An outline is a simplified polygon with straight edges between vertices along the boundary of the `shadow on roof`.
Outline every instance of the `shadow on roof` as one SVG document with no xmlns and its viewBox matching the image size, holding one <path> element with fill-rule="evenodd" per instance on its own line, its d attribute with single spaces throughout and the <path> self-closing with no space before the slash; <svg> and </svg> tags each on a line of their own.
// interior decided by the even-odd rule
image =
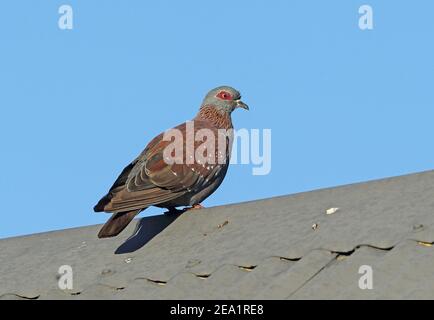
<svg viewBox="0 0 434 320">
<path fill-rule="evenodd" d="M 121 254 L 130 253 L 135 251 L 145 246 L 148 242 L 162 231 L 178 218 L 182 213 L 173 213 L 167 214 L 141 218 L 136 227 L 132 235 L 120 246 L 116 249 L 115 254 Z"/>
</svg>

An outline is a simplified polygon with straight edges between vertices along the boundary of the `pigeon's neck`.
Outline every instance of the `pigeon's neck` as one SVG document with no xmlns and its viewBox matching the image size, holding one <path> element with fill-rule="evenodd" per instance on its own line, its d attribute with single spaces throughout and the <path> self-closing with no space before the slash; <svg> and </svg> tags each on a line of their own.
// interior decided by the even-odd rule
<svg viewBox="0 0 434 320">
<path fill-rule="evenodd" d="M 195 120 L 199 120 L 208 121 L 210 122 L 219 129 L 232 129 L 233 127 L 232 123 L 231 116 L 228 112 L 223 112 L 212 106 L 208 106 L 206 105 L 201 107 L 198 113 L 194 119 Z"/>
</svg>

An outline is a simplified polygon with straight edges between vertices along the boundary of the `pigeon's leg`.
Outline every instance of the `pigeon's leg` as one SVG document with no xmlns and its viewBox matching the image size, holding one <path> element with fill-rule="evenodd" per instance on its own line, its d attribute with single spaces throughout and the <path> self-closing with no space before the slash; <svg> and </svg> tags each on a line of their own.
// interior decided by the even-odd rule
<svg viewBox="0 0 434 320">
<path fill-rule="evenodd" d="M 164 215 L 179 214 L 183 213 L 187 211 L 194 210 L 196 210 L 206 208 L 200 204 L 196 204 L 194 205 L 180 210 L 175 207 L 167 207 L 168 211 L 164 212 Z"/>
<path fill-rule="evenodd" d="M 185 207 L 184 212 L 186 211 L 195 210 L 206 208 L 203 206 L 199 203 L 200 204 L 195 204 L 192 206 L 188 208 L 186 208 Z"/>
</svg>

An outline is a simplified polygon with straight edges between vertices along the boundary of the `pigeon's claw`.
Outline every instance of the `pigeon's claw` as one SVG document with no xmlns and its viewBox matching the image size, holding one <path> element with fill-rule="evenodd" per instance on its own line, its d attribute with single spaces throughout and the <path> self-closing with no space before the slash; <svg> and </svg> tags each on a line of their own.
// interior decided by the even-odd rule
<svg viewBox="0 0 434 320">
<path fill-rule="evenodd" d="M 206 208 L 203 206 L 199 203 L 200 204 L 195 204 L 192 206 L 188 208 L 186 208 L 183 210 L 184 212 L 192 210 L 196 210 Z"/>
<path fill-rule="evenodd" d="M 202 209 L 206 207 L 203 206 L 199 203 L 200 204 L 196 204 L 190 207 L 185 208 L 180 210 L 181 209 L 175 209 L 177 208 L 173 207 L 168 208 L 168 211 L 164 212 L 164 215 L 179 214 L 181 214 L 187 211 L 194 210 Z"/>
</svg>

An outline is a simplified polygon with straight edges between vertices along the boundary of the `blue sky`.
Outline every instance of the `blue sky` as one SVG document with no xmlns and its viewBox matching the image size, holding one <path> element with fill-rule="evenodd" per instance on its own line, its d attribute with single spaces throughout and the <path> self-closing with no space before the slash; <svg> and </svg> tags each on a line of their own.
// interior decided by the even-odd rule
<svg viewBox="0 0 434 320">
<path fill-rule="evenodd" d="M 204 204 L 209 207 L 433 169 L 434 69 L 434 1 L 313 1 L 309 0 L 237 1 L 29 1 L 3 1 L 0 5 L 0 96 L 1 126 L 0 189 L 1 209 L 0 238 L 104 222 L 110 215 L 92 212 L 93 205 L 108 189 L 123 167 L 129 163 L 156 134 L 193 117 L 207 90 L 222 84 L 232 85 L 241 91 L 250 112 L 236 111 L 232 119 L 237 128 L 270 128 L 272 132 L 272 172 L 265 176 L 252 176 L 252 165 L 235 165 L 230 168 L 224 183 Z M 361 31 L 358 27 L 358 8 L 363 4 L 370 4 L 374 11 L 374 30 Z M 74 30 L 59 30 L 57 23 L 61 4 L 70 4 L 74 11 Z M 161 214 L 163 209 L 151 208 L 141 214 Z"/>
</svg>

